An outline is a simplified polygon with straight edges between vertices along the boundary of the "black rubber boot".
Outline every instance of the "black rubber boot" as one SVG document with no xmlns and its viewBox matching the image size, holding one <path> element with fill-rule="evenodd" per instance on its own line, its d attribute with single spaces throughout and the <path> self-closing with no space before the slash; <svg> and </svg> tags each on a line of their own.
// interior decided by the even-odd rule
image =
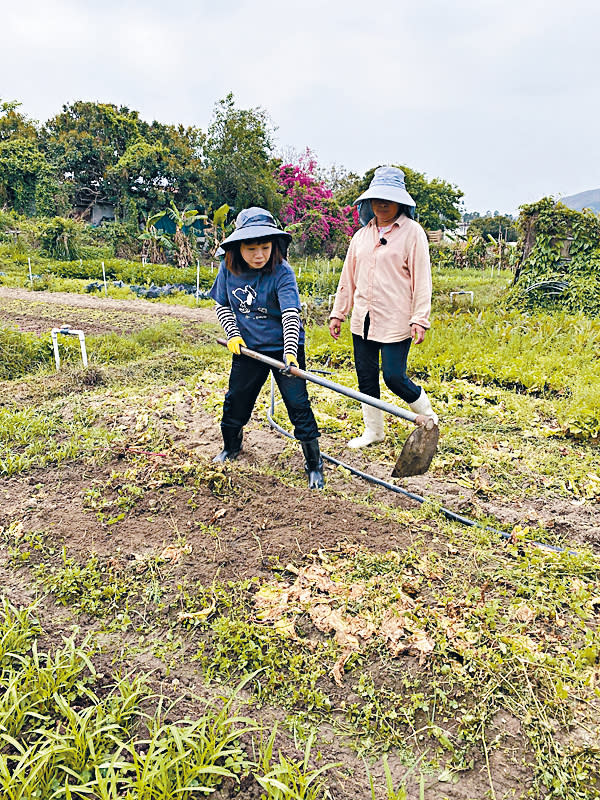
<svg viewBox="0 0 600 800">
<path fill-rule="evenodd" d="M 324 489 L 323 463 L 317 438 L 307 442 L 300 442 L 305 459 L 305 471 L 308 477 L 310 489 Z"/>
<path fill-rule="evenodd" d="M 221 425 L 221 429 L 224 443 L 224 448 L 218 455 L 213 458 L 213 463 L 221 463 L 227 460 L 234 460 L 238 455 L 242 448 L 242 441 L 243 437 L 242 428 Z"/>
</svg>

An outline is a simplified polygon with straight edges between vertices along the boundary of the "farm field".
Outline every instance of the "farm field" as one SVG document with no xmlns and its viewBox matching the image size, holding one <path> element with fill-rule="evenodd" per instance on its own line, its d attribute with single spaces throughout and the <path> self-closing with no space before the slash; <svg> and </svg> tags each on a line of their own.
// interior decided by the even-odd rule
<svg viewBox="0 0 600 800">
<path fill-rule="evenodd" d="M 265 416 L 271 401 L 266 387 L 246 431 L 243 452 L 236 462 L 217 467 L 210 460 L 220 448 L 219 418 L 230 362 L 211 308 L 177 304 L 0 287 L 0 574 L 5 602 L 0 620 L 2 797 L 182 798 L 352 798 L 450 800 L 551 797 L 579 800 L 600 796 L 600 407 L 600 323 L 590 318 L 505 311 L 495 305 L 511 276 L 449 270 L 434 273 L 435 316 L 425 344 L 411 349 L 410 364 L 441 417 L 441 444 L 428 474 L 394 482 L 424 503 L 356 478 L 343 466 L 327 465 L 325 492 L 308 490 L 298 446 L 271 430 Z M 355 453 L 343 444 L 361 428 L 358 404 L 313 385 L 310 389 L 325 454 L 386 481 L 410 426 L 388 418 L 386 442 Z M 334 344 L 325 328 L 326 306 L 309 303 L 308 362 L 337 382 L 355 386 L 348 331 Z M 78 341 L 61 337 L 62 371 L 55 372 L 49 330 L 65 324 L 86 330 L 90 367 L 81 368 Z M 452 304 L 449 291 L 474 290 L 472 307 L 463 296 Z M 470 526 L 446 518 L 443 507 L 478 523 Z M 289 430 L 286 414 L 276 405 L 275 420 Z"/>
</svg>

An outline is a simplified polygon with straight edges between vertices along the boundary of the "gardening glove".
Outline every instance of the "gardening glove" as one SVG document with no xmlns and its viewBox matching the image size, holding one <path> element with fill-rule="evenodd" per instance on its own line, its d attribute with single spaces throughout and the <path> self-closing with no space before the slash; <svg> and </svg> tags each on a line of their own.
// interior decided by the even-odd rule
<svg viewBox="0 0 600 800">
<path fill-rule="evenodd" d="M 296 356 L 286 353 L 283 358 L 285 365 L 285 369 L 281 371 L 285 374 L 290 375 L 290 368 L 293 366 L 299 369 L 299 364 Z"/>
<path fill-rule="evenodd" d="M 241 336 L 234 336 L 227 341 L 227 347 L 229 351 L 236 355 L 240 355 L 240 347 L 246 347 L 246 343 Z"/>
</svg>

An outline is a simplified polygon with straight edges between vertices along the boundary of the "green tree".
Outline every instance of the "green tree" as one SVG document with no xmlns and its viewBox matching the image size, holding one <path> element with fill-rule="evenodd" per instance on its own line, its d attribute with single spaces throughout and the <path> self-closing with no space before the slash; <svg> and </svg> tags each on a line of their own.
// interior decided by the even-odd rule
<svg viewBox="0 0 600 800">
<path fill-rule="evenodd" d="M 197 128 L 150 123 L 141 120 L 137 111 L 111 104 L 77 101 L 63 110 L 45 125 L 44 134 L 49 157 L 63 181 L 71 184 L 75 205 L 90 208 L 95 202 L 108 202 L 118 207 L 121 217 L 131 219 L 131 201 L 135 206 L 135 225 L 150 213 L 168 204 L 173 197 L 179 205 L 195 204 L 202 200 L 204 171 L 201 154 L 203 135 Z"/>
<path fill-rule="evenodd" d="M 0 205 L 5 205 L 20 213 L 33 214 L 36 210 L 36 190 L 41 179 L 48 176 L 49 170 L 44 153 L 40 147 L 38 127 L 17 109 L 21 104 L 16 101 L 0 101 Z"/>
<path fill-rule="evenodd" d="M 38 141 L 39 135 L 36 124 L 21 113 L 16 110 L 22 105 L 16 101 L 0 101 L 0 142 L 16 138 L 34 140 Z"/>
<path fill-rule="evenodd" d="M 464 193 L 456 186 L 440 178 L 427 179 L 425 175 L 406 167 L 401 167 L 405 171 L 407 187 L 409 192 L 417 204 L 417 216 L 419 221 L 426 229 L 433 230 L 455 228 L 462 218 L 458 207 Z"/>
<path fill-rule="evenodd" d="M 182 204 L 203 202 L 204 188 L 204 171 L 201 160 L 194 153 L 190 143 L 186 148 L 178 141 L 180 134 L 173 128 L 174 137 L 165 144 L 165 137 L 153 142 L 141 138 L 132 143 L 114 166 L 108 168 L 106 174 L 107 182 L 112 188 L 114 196 L 118 198 L 119 206 L 124 209 L 128 200 L 134 200 L 139 215 L 145 215 L 170 203 L 174 197 Z"/>
<path fill-rule="evenodd" d="M 71 105 L 63 105 L 63 110 L 46 124 L 44 134 L 49 157 L 63 180 L 71 184 L 75 203 L 80 206 L 90 206 L 99 201 L 116 203 L 118 199 L 106 178 L 107 170 L 118 162 L 130 144 L 140 138 L 138 112 L 111 104 L 77 101 Z"/>
<path fill-rule="evenodd" d="M 35 215 L 48 217 L 57 216 L 67 216 L 71 213 L 73 205 L 73 199 L 70 185 L 60 180 L 46 162 L 46 169 L 38 175 L 35 187 L 35 197 L 34 201 Z"/>
<path fill-rule="evenodd" d="M 259 108 L 245 110 L 236 108 L 233 94 L 229 94 L 215 105 L 214 118 L 208 130 L 204 150 L 207 169 L 208 197 L 213 207 L 226 203 L 238 212 L 244 207 L 259 205 L 276 212 L 280 202 L 277 192 L 277 187 L 272 171 L 273 163 L 271 159 L 273 128 L 266 112 Z"/>
<path fill-rule="evenodd" d="M 140 138 L 130 144 L 114 166 L 110 166 L 106 171 L 107 184 L 111 187 L 111 196 L 124 208 L 128 199 L 134 200 L 138 212 L 148 212 L 166 204 L 170 194 L 175 190 L 173 174 L 176 170 L 176 163 L 166 147 L 159 143 L 154 144 Z"/>
<path fill-rule="evenodd" d="M 491 236 L 497 240 L 500 234 L 505 241 L 516 242 L 518 237 L 516 223 L 510 216 L 504 215 L 489 216 L 477 217 L 471 220 L 468 229 L 468 234 L 473 236 L 478 235 L 484 238 Z"/>
</svg>

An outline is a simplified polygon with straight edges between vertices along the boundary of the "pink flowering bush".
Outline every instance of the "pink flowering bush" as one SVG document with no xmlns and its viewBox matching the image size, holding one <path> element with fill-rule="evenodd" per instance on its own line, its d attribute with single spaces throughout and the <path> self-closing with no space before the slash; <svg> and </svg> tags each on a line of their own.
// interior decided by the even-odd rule
<svg viewBox="0 0 600 800">
<path fill-rule="evenodd" d="M 357 210 L 350 206 L 341 207 L 334 198 L 332 193 L 319 178 L 315 176 L 317 162 L 308 148 L 296 164 L 282 164 L 277 170 L 275 175 L 283 200 L 279 216 L 286 229 L 294 236 L 294 247 L 299 254 L 306 255 L 319 254 L 331 257 L 344 252 L 353 233 L 359 226 Z"/>
</svg>

